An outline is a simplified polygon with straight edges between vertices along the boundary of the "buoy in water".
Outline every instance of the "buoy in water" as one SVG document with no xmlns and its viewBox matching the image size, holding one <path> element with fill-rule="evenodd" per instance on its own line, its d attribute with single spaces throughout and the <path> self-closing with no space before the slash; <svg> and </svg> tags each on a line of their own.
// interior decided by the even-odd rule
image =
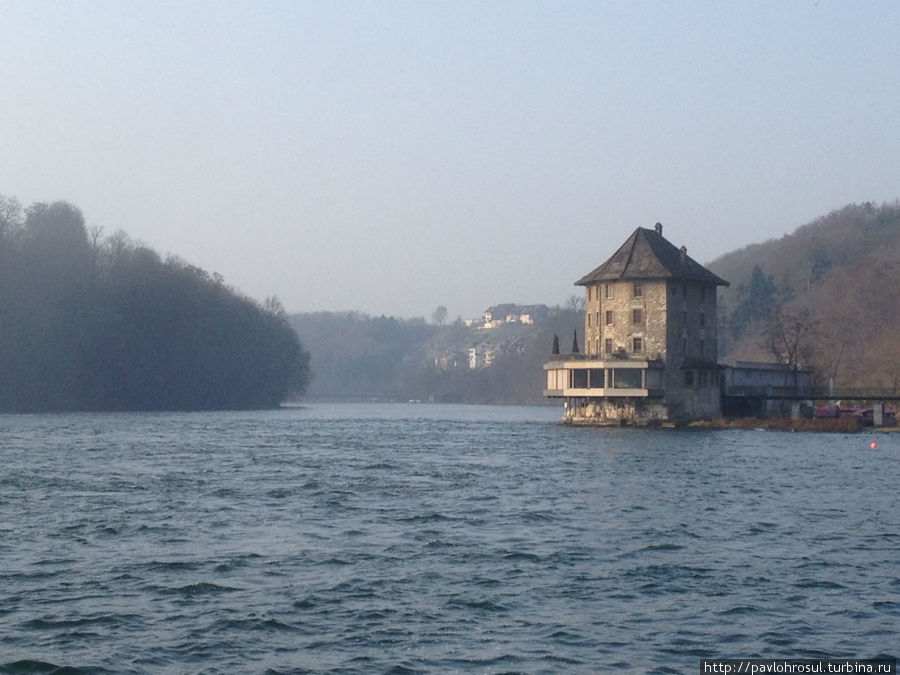
<svg viewBox="0 0 900 675">
<path fill-rule="evenodd" d="M 877 449 L 878 445 L 879 444 L 875 441 L 872 441 L 870 444 L 870 448 L 873 449 Z"/>
</svg>

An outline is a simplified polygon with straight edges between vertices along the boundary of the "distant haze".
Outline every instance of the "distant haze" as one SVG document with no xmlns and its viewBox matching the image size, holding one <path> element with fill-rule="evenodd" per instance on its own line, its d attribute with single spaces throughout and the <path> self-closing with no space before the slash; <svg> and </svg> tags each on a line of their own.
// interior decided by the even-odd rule
<svg viewBox="0 0 900 675">
<path fill-rule="evenodd" d="M 348 310 L 428 318 L 443 304 L 451 321 L 502 302 L 559 304 L 576 291 L 572 282 L 604 261 L 636 227 L 664 223 L 664 235 L 702 263 L 745 244 L 776 237 L 849 202 L 885 202 L 900 198 L 900 3 L 890 2 L 474 2 L 56 2 L 0 0 L 0 81 L 4 91 L 0 114 L 0 193 L 28 203 L 66 199 L 81 208 L 89 224 L 125 232 L 164 254 L 170 252 L 214 273 L 253 298 L 277 295 L 289 311 Z"/>
</svg>

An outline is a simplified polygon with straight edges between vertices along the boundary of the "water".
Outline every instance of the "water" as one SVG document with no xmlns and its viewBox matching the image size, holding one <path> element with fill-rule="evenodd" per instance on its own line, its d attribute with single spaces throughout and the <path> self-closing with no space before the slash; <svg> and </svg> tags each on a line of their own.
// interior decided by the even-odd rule
<svg viewBox="0 0 900 675">
<path fill-rule="evenodd" d="M 692 432 L 584 429 L 560 426 L 558 408 L 341 404 L 247 413 L 0 416 L 0 672 L 205 672 L 481 672 L 697 672 L 701 657 L 896 657 L 900 619 L 900 512 L 895 496 L 900 436 L 880 435 L 878 450 L 868 448 L 872 436 L 795 434 L 744 431 Z"/>
</svg>

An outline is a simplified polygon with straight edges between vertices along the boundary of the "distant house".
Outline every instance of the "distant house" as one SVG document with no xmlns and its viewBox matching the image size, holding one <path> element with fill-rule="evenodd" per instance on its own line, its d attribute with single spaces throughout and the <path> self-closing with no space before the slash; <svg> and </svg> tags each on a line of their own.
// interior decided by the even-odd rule
<svg viewBox="0 0 900 675">
<path fill-rule="evenodd" d="M 484 343 L 472 346 L 468 350 L 468 368 L 475 370 L 490 365 L 493 361 L 493 351 L 490 346 Z M 488 362 L 488 353 L 491 353 L 490 362 Z"/>
<path fill-rule="evenodd" d="M 493 329 L 509 323 L 533 324 L 537 321 L 547 319 L 550 314 L 550 309 L 545 305 L 517 305 L 510 302 L 489 307 L 478 319 L 466 319 L 464 322 L 467 327 L 486 329 Z"/>
<path fill-rule="evenodd" d="M 468 351 L 468 365 L 470 369 L 477 369 L 491 366 L 496 361 L 497 351 L 493 346 L 486 343 L 471 346 Z"/>
<path fill-rule="evenodd" d="M 434 358 L 434 366 L 439 369 L 443 370 L 447 370 L 455 368 L 459 366 L 459 364 L 467 362 L 468 355 L 452 349 L 443 349 Z"/>
<path fill-rule="evenodd" d="M 615 424 L 626 423 L 641 424 L 716 417 L 721 414 L 721 371 L 717 350 L 717 287 L 729 284 L 689 257 L 684 247 L 678 248 L 663 237 L 660 223 L 653 229 L 638 228 L 608 260 L 575 283 L 585 288 L 585 319 L 582 353 L 560 354 L 544 365 L 547 379 L 545 396 L 565 399 L 564 422 Z"/>
</svg>

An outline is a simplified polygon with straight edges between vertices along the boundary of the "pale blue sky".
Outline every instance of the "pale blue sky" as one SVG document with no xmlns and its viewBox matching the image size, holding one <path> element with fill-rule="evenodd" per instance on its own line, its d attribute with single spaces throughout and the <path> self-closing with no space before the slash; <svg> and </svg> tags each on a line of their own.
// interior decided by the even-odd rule
<svg viewBox="0 0 900 675">
<path fill-rule="evenodd" d="M 636 227 L 664 223 L 666 237 L 703 263 L 737 247 L 778 236 L 847 203 L 900 199 L 900 3 L 826 0 L 795 2 L 378 2 L 0 1 L 0 139 L 0 193 L 26 203 L 66 199 L 80 206 L 90 224 L 123 231 L 163 253 L 173 253 L 214 273 L 252 297 L 279 296 L 289 311 L 342 310 L 429 317 L 438 303 L 467 318 L 499 302 L 558 304 L 577 291 L 572 282 L 606 259 Z"/>
</svg>

